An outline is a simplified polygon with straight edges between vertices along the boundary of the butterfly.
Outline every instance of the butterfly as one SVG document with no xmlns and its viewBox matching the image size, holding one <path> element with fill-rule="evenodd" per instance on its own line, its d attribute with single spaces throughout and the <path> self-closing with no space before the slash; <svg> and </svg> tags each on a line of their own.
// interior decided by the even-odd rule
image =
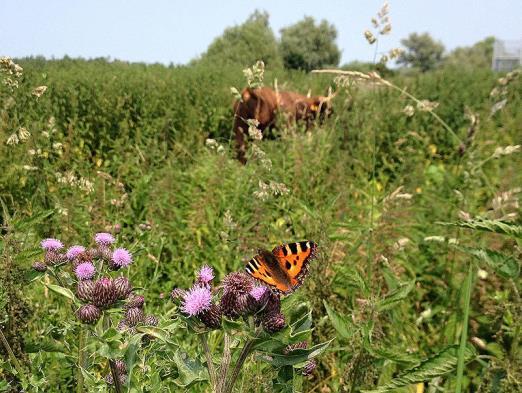
<svg viewBox="0 0 522 393">
<path fill-rule="evenodd" d="M 274 290 L 283 294 L 288 294 L 296 290 L 302 283 L 308 271 L 308 265 L 316 256 L 317 245 L 311 241 L 303 241 L 299 242 L 280 245 L 272 250 L 272 252 L 262 249 L 246 264 L 246 272 L 256 279 L 261 281 Z"/>
</svg>

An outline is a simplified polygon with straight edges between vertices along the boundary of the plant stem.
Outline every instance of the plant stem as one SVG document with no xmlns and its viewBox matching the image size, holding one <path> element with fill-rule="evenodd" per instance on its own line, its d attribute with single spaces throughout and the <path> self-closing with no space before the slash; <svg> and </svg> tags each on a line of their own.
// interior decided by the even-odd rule
<svg viewBox="0 0 522 393">
<path fill-rule="evenodd" d="M 224 336 L 224 346 L 222 362 L 221 366 L 220 371 L 219 381 L 217 381 L 217 386 L 216 393 L 222 393 L 226 392 L 226 386 L 227 388 L 226 380 L 231 359 L 231 340 L 229 335 L 225 331 Z"/>
<path fill-rule="evenodd" d="M 120 381 L 119 376 L 114 360 L 110 359 L 108 359 L 112 377 L 113 379 L 114 386 L 117 393 L 123 393 L 122 388 Z M 109 328 L 110 326 L 110 320 L 108 316 L 104 314 L 103 317 L 103 325 L 105 330 Z"/>
<path fill-rule="evenodd" d="M 230 380 L 228 381 L 227 388 L 224 393 L 228 393 L 232 392 L 233 387 L 238 377 L 242 367 L 245 361 L 252 351 L 253 343 L 254 345 L 254 340 L 247 341 L 242 350 L 233 371 Z"/>
<path fill-rule="evenodd" d="M 85 336 L 85 332 L 81 326 L 80 329 L 78 339 L 78 357 L 77 380 L 77 387 L 76 389 L 77 393 L 82 393 L 83 391 L 84 380 L 82 372 L 82 368 L 84 368 L 85 364 L 85 355 L 84 346 Z"/>
<path fill-rule="evenodd" d="M 1 328 L 0 329 L 0 340 L 3 344 L 4 348 L 8 354 L 9 358 L 11 361 L 18 374 L 18 376 L 24 388 L 24 389 L 28 387 L 28 385 L 26 377 L 21 365 L 16 356 L 12 350 Z"/>
<path fill-rule="evenodd" d="M 207 362 L 207 366 L 209 374 L 211 385 L 213 390 L 217 390 L 216 379 L 216 371 L 212 360 L 212 356 L 208 345 L 207 337 L 207 333 L 204 333 L 199 335 L 200 340 L 204 350 Z"/>
<path fill-rule="evenodd" d="M 464 310 L 462 331 L 460 339 L 460 345 L 458 353 L 457 372 L 457 377 L 455 393 L 461 393 L 463 374 L 464 368 L 465 352 L 467 341 L 468 323 L 470 304 L 473 274 L 473 265 L 470 261 L 469 267 L 468 274 L 464 283 L 463 292 L 464 290 Z"/>
</svg>

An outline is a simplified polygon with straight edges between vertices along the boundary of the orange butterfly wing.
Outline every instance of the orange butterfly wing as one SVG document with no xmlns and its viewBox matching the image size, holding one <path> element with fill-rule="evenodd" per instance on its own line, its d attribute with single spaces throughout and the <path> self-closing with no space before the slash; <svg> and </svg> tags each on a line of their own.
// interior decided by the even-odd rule
<svg viewBox="0 0 522 393">
<path fill-rule="evenodd" d="M 253 277 L 263 282 L 269 286 L 274 288 L 279 291 L 285 293 L 291 291 L 291 287 L 288 286 L 288 284 L 278 278 L 277 275 L 272 272 L 266 260 L 262 254 L 258 254 L 247 263 L 246 267 L 246 271 Z"/>
<path fill-rule="evenodd" d="M 276 247 L 272 252 L 277 259 L 282 270 L 286 271 L 290 279 L 291 287 L 292 291 L 298 288 L 302 283 L 308 272 L 308 263 L 315 258 L 317 246 L 313 241 L 302 241 L 300 242 L 286 244 Z"/>
</svg>

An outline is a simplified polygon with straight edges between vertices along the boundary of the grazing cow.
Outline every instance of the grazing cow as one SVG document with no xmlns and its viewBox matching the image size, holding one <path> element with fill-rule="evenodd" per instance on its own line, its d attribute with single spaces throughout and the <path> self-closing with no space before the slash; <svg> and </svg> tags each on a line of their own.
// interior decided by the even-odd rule
<svg viewBox="0 0 522 393">
<path fill-rule="evenodd" d="M 284 91 L 276 91 L 267 87 L 259 88 L 245 88 L 241 95 L 241 100 L 234 102 L 234 128 L 237 156 L 238 160 L 245 165 L 246 161 L 246 152 L 248 132 L 248 125 L 247 120 L 252 119 L 257 120 L 258 124 L 257 128 L 262 132 L 268 129 L 275 127 L 277 114 L 282 112 L 290 122 L 305 121 L 307 130 L 318 117 L 321 122 L 332 113 L 331 99 L 334 95 L 309 97 L 294 92 Z"/>
</svg>

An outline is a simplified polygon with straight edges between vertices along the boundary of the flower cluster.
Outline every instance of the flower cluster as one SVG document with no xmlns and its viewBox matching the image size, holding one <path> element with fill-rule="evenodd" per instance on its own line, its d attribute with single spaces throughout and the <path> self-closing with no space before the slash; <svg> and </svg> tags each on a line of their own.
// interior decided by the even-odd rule
<svg viewBox="0 0 522 393">
<path fill-rule="evenodd" d="M 193 286 L 188 291 L 176 288 L 171 292 L 171 298 L 174 302 L 179 304 L 181 312 L 188 317 L 194 317 L 211 330 L 221 328 L 222 316 L 234 320 L 254 315 L 256 325 L 261 326 L 266 332 L 273 333 L 282 329 L 286 326 L 285 318 L 281 311 L 280 296 L 263 286 L 256 285 L 251 276 L 241 272 L 234 272 L 226 275 L 218 287 L 221 291 L 213 291 L 212 284 L 214 277 L 213 268 L 204 265 L 200 270 Z"/>
<path fill-rule="evenodd" d="M 94 324 L 101 318 L 103 310 L 112 307 L 121 301 L 127 301 L 122 305 L 125 312 L 125 317 L 120 325 L 127 327 L 135 327 L 138 323 L 157 324 L 157 318 L 153 316 L 145 317 L 143 310 L 144 300 L 143 296 L 134 294 L 132 284 L 125 276 L 111 277 L 108 271 L 115 271 L 129 266 L 133 261 L 131 253 L 123 248 L 112 249 L 116 239 L 109 233 L 97 233 L 94 237 L 95 247 L 87 248 L 81 245 L 73 245 L 63 252 L 64 246 L 62 242 L 56 239 L 49 238 L 42 241 L 41 246 L 45 253 L 44 260 L 33 263 L 33 268 L 42 273 L 49 268 L 68 267 L 77 279 L 75 291 L 78 299 L 83 303 L 76 312 L 77 318 L 82 322 L 88 324 Z"/>
</svg>

